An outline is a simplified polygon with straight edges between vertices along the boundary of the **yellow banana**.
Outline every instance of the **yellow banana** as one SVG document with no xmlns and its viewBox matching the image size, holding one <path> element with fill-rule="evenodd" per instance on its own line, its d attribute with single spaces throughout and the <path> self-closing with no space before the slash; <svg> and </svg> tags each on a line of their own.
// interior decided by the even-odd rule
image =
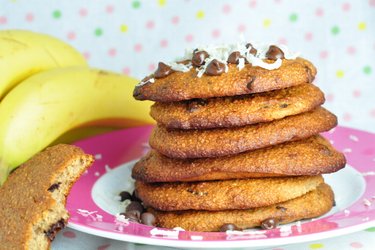
<svg viewBox="0 0 375 250">
<path fill-rule="evenodd" d="M 23 30 L 2 30 L 0 34 L 0 100 L 17 84 L 28 77 L 36 73 L 46 70 L 58 67 L 88 65 L 82 55 L 72 47 L 60 40 L 47 35 Z"/>
<path fill-rule="evenodd" d="M 0 104 L 0 185 L 5 179 L 9 172 L 46 147 L 66 131 L 83 125 L 124 123 L 129 124 L 137 124 L 154 123 L 149 114 L 150 102 L 140 102 L 133 99 L 132 94 L 134 87 L 138 80 L 125 76 L 105 71 L 80 67 L 67 67 L 54 69 L 36 74 L 22 82 L 6 95 Z"/>
</svg>

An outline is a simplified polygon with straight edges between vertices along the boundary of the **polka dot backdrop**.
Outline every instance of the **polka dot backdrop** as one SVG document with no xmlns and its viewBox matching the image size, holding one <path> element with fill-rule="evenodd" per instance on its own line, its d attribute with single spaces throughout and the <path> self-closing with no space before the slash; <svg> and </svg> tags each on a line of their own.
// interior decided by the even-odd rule
<svg viewBox="0 0 375 250">
<path fill-rule="evenodd" d="M 375 0 L 345 1 L 270 0 L 266 1 L 248 0 L 226 1 L 170 0 L 86 1 L 82 0 L 70 1 L 53 1 L 33 0 L 32 2 L 23 0 L 0 0 L 0 29 L 26 29 L 51 34 L 69 43 L 81 51 L 92 66 L 119 72 L 140 78 L 154 71 L 159 61 L 171 61 L 183 54 L 185 48 L 193 48 L 200 44 L 234 42 L 243 34 L 246 39 L 254 41 L 287 44 L 291 50 L 301 52 L 302 56 L 312 61 L 319 70 L 315 82 L 326 94 L 326 107 L 338 115 L 340 124 L 375 132 Z M 370 248 L 354 238 L 345 238 L 349 240 L 337 242 L 337 249 Z M 76 241 L 84 234 L 67 230 L 57 238 Z M 87 248 L 81 245 L 79 249 L 111 249 L 111 243 L 102 240 L 99 246 Z M 318 242 L 304 245 L 304 249 L 324 249 L 326 244 Z M 290 247 L 277 249 L 302 249 Z M 98 240 L 90 240 L 99 244 Z"/>
<path fill-rule="evenodd" d="M 316 83 L 325 91 L 327 99 L 326 106 L 338 115 L 340 124 L 375 131 L 375 102 L 373 96 L 375 92 L 375 13 L 375 0 L 351 1 L 309 1 L 305 0 L 285 1 L 281 0 L 259 1 L 254 0 L 232 1 L 195 1 L 191 0 L 169 1 L 165 0 L 99 1 L 50 1 L 47 6 L 43 0 L 34 0 L 33 4 L 20 0 L 1 0 L 0 17 L 0 29 L 28 29 L 51 34 L 68 42 L 81 51 L 92 66 L 108 69 L 141 78 L 155 70 L 158 61 L 171 61 L 183 54 L 185 48 L 193 48 L 200 44 L 234 42 L 242 34 L 249 40 L 287 44 L 292 50 L 301 52 L 303 56 L 312 61 L 319 68 Z"/>
</svg>

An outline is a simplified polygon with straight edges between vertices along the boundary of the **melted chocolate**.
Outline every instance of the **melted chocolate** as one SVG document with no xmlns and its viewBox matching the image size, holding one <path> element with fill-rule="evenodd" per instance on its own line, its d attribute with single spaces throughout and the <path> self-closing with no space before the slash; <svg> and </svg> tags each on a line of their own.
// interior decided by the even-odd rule
<svg viewBox="0 0 375 250">
<path fill-rule="evenodd" d="M 161 78 L 165 77 L 174 72 L 171 67 L 162 62 L 159 62 L 158 65 L 158 67 L 154 74 L 154 77 L 158 79 Z"/>
<path fill-rule="evenodd" d="M 49 192 L 53 192 L 54 190 L 58 189 L 61 183 L 62 182 L 57 182 L 59 183 L 55 183 L 51 185 L 48 189 Z"/>
<path fill-rule="evenodd" d="M 61 229 L 65 228 L 65 223 L 64 219 L 62 219 L 60 220 L 54 224 L 51 225 L 49 230 L 44 232 L 47 238 L 51 241 L 53 241 L 56 235 Z"/>
<path fill-rule="evenodd" d="M 279 223 L 277 219 L 273 218 L 269 218 L 261 222 L 261 228 L 263 229 L 270 230 L 268 229 L 273 229 L 277 227 Z"/>
<path fill-rule="evenodd" d="M 276 46 L 275 45 L 271 45 L 268 50 L 266 54 L 266 57 L 271 60 L 284 59 L 284 54 L 282 50 Z"/>
<path fill-rule="evenodd" d="M 205 59 L 209 57 L 209 54 L 205 51 L 199 51 L 195 50 L 193 54 L 192 60 L 192 64 L 197 67 L 199 67 L 205 64 Z"/>
<path fill-rule="evenodd" d="M 219 60 L 214 59 L 208 64 L 206 69 L 205 72 L 207 75 L 212 76 L 217 76 L 223 74 L 225 71 L 225 64 L 218 61 Z"/>
</svg>

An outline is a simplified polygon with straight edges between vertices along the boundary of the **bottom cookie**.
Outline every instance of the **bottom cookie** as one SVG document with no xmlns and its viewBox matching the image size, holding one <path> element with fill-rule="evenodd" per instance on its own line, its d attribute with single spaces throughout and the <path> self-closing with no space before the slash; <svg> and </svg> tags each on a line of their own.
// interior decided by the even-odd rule
<svg viewBox="0 0 375 250">
<path fill-rule="evenodd" d="M 233 224 L 239 229 L 243 229 L 257 227 L 261 226 L 262 222 L 266 222 L 272 219 L 280 224 L 284 224 L 299 220 L 317 217 L 327 213 L 332 207 L 334 203 L 334 195 L 332 190 L 329 185 L 324 183 L 319 185 L 316 189 L 302 196 L 288 201 L 273 205 L 254 209 L 240 210 L 210 211 L 189 211 L 167 212 L 159 211 L 152 209 L 148 210 L 155 215 L 157 226 L 165 228 L 169 228 L 180 227 L 188 231 L 193 231 L 208 232 L 219 231 L 224 224 Z"/>
</svg>

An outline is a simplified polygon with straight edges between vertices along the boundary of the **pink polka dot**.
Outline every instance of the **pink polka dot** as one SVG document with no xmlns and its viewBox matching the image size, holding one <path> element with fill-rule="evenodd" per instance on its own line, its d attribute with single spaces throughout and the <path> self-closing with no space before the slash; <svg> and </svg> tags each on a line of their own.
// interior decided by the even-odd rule
<svg viewBox="0 0 375 250">
<path fill-rule="evenodd" d="M 310 32 L 309 32 L 305 34 L 305 40 L 307 41 L 311 41 L 313 38 L 313 34 Z"/>
<path fill-rule="evenodd" d="M 150 65 L 149 63 L 148 70 L 151 71 L 155 71 L 156 67 L 157 66 L 153 63 L 151 63 Z"/>
<path fill-rule="evenodd" d="M 115 8 L 111 5 L 107 5 L 106 8 L 106 12 L 109 14 L 113 13 L 114 9 Z"/>
<path fill-rule="evenodd" d="M 0 25 L 6 24 L 7 22 L 7 18 L 3 16 L 0 16 Z"/>
<path fill-rule="evenodd" d="M 72 31 L 70 31 L 69 33 L 68 31 L 67 37 L 69 40 L 73 40 L 76 39 L 76 33 Z"/>
<path fill-rule="evenodd" d="M 178 24 L 180 19 L 179 18 L 178 16 L 174 16 L 174 18 L 173 16 L 171 20 L 172 24 Z"/>
<path fill-rule="evenodd" d="M 324 50 L 320 52 L 319 57 L 322 59 L 324 59 L 328 57 L 328 51 Z"/>
<path fill-rule="evenodd" d="M 90 52 L 85 51 L 87 52 L 83 52 L 83 56 L 84 56 L 86 60 L 89 60 L 91 56 Z"/>
<path fill-rule="evenodd" d="M 194 38 L 192 34 L 188 34 L 187 36 L 186 34 L 185 41 L 190 43 L 191 42 L 192 42 Z"/>
<path fill-rule="evenodd" d="M 122 69 L 122 73 L 126 75 L 128 75 L 132 72 L 131 71 L 129 67 L 126 67 Z"/>
<path fill-rule="evenodd" d="M 287 45 L 288 42 L 287 42 L 286 38 L 282 37 L 283 38 L 279 38 L 278 43 L 280 44 Z"/>
<path fill-rule="evenodd" d="M 343 116 L 343 120 L 346 121 L 351 121 L 352 119 L 352 115 L 349 113 L 344 113 Z"/>
<path fill-rule="evenodd" d="M 117 53 L 117 50 L 114 48 L 112 48 L 108 50 L 108 55 L 111 57 L 115 57 Z"/>
<path fill-rule="evenodd" d="M 76 238 L 76 234 L 74 232 L 70 231 L 65 231 L 63 234 L 64 237 L 69 238 Z"/>
<path fill-rule="evenodd" d="M 334 99 L 334 95 L 332 94 L 328 94 L 326 95 L 326 99 L 328 102 L 332 102 Z"/>
<path fill-rule="evenodd" d="M 352 8 L 351 7 L 350 3 L 344 3 L 342 6 L 342 10 L 344 11 L 348 11 Z"/>
<path fill-rule="evenodd" d="M 100 246 L 96 249 L 99 250 L 105 250 L 112 245 L 108 244 L 107 244 L 105 245 Z"/>
<path fill-rule="evenodd" d="M 212 31 L 212 37 L 214 38 L 218 38 L 220 35 L 220 30 L 216 29 Z"/>
<path fill-rule="evenodd" d="M 363 246 L 361 243 L 357 242 L 352 242 L 350 245 L 351 247 L 356 248 L 362 248 Z"/>
<path fill-rule="evenodd" d="M 315 14 L 315 15 L 320 17 L 324 15 L 324 10 L 323 9 L 319 7 L 319 8 L 316 9 Z"/>
<path fill-rule="evenodd" d="M 134 51 L 137 52 L 141 52 L 143 48 L 142 44 L 138 44 L 140 43 L 134 45 Z"/>
<path fill-rule="evenodd" d="M 146 28 L 149 29 L 153 29 L 155 25 L 154 21 L 150 20 L 146 23 Z"/>
<path fill-rule="evenodd" d="M 82 17 L 87 16 L 88 12 L 87 9 L 83 8 L 82 7 L 79 11 L 79 15 Z"/>
<path fill-rule="evenodd" d="M 375 109 L 374 109 L 370 111 L 370 117 L 371 115 L 374 119 L 375 117 Z"/>
<path fill-rule="evenodd" d="M 361 91 L 359 90 L 354 90 L 352 94 L 353 94 L 353 96 L 357 98 L 361 96 Z"/>
<path fill-rule="evenodd" d="M 231 11 L 231 6 L 227 4 L 225 4 L 222 9 L 222 12 L 225 14 L 229 14 Z"/>
<path fill-rule="evenodd" d="M 369 0 L 369 4 L 370 6 L 375 7 L 375 0 Z"/>
<path fill-rule="evenodd" d="M 167 47 L 168 47 L 168 41 L 164 39 L 160 41 L 160 46 L 164 48 Z"/>
<path fill-rule="evenodd" d="M 27 22 L 32 22 L 34 19 L 34 15 L 31 13 L 27 13 L 25 17 L 25 18 Z"/>
<path fill-rule="evenodd" d="M 246 25 L 244 24 L 239 24 L 238 29 L 239 32 L 244 32 L 246 29 Z"/>
<path fill-rule="evenodd" d="M 249 3 L 249 7 L 251 8 L 255 8 L 257 4 L 257 1 L 255 0 L 251 0 Z"/>
<path fill-rule="evenodd" d="M 347 49 L 347 53 L 351 55 L 354 55 L 356 52 L 356 48 L 352 46 L 349 46 Z"/>
<path fill-rule="evenodd" d="M 281 0 L 274 0 L 275 3 L 281 3 Z"/>
</svg>

